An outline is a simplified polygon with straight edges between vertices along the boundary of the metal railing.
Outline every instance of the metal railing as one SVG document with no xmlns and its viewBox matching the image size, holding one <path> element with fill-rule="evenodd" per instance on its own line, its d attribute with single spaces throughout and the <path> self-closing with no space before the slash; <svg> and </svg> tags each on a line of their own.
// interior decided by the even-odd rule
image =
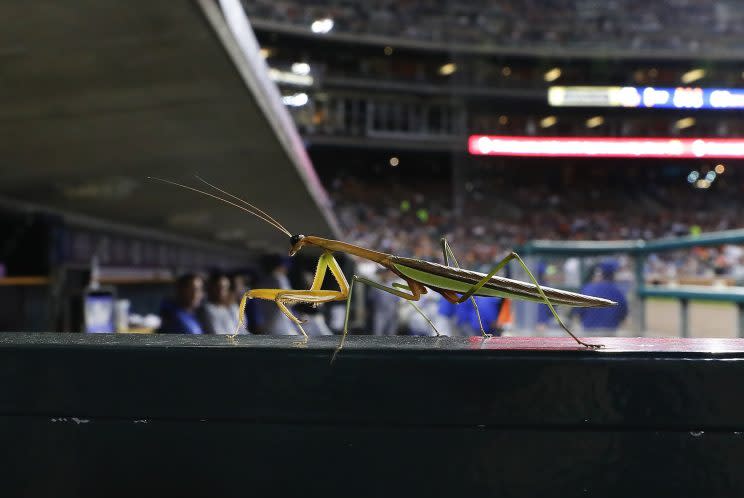
<svg viewBox="0 0 744 498">
<path fill-rule="evenodd" d="M 679 302 L 679 319 L 678 336 L 683 337 L 690 337 L 690 302 L 695 301 L 727 303 L 735 304 L 737 308 L 737 335 L 744 338 L 744 287 L 739 287 L 734 279 L 716 275 L 705 279 L 709 285 L 690 284 L 690 279 L 672 277 L 659 284 L 650 283 L 646 270 L 647 259 L 653 255 L 688 249 L 744 244 L 744 229 L 738 229 L 672 238 L 666 238 L 647 241 L 641 240 L 617 241 L 554 241 L 538 240 L 529 242 L 517 249 L 521 255 L 532 262 L 531 266 L 537 267 L 536 260 L 543 258 L 557 258 L 564 257 L 579 258 L 584 269 L 586 261 L 595 261 L 603 257 L 621 255 L 630 259 L 632 266 L 633 279 L 626 289 L 634 300 L 632 308 L 636 331 L 643 335 L 647 332 L 648 319 L 646 308 L 647 300 L 656 298 L 669 299 Z"/>
</svg>

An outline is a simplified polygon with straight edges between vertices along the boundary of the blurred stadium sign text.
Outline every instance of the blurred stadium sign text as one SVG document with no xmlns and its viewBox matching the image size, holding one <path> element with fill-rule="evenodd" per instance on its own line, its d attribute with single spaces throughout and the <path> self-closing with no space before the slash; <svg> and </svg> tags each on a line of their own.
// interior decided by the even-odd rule
<svg viewBox="0 0 744 498">
<path fill-rule="evenodd" d="M 620 107 L 643 108 L 700 109 L 744 109 L 744 89 L 725 89 L 690 87 L 664 88 L 644 87 L 593 86 L 553 86 L 548 89 L 548 102 L 551 106 L 560 107 Z"/>
<path fill-rule="evenodd" d="M 476 155 L 550 157 L 610 157 L 633 158 L 744 158 L 744 139 L 693 138 L 689 139 L 663 138 L 569 137 L 539 137 L 471 135 L 468 141 L 469 154 Z"/>
</svg>

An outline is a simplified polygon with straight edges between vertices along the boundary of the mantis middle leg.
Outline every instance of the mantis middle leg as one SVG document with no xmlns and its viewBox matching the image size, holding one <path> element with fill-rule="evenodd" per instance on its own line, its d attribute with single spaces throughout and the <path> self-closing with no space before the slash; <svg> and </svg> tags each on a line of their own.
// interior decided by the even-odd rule
<svg viewBox="0 0 744 498">
<path fill-rule="evenodd" d="M 391 288 L 367 278 L 354 275 L 348 292 L 344 325 L 341 342 L 334 353 L 331 362 L 333 362 L 338 353 L 343 347 L 348 331 L 348 327 L 353 289 L 356 282 L 362 283 L 405 299 L 410 304 L 423 316 L 432 327 L 438 336 L 440 335 L 433 323 L 413 301 L 419 301 L 421 294 L 425 292 L 425 288 L 414 282 L 408 281 L 408 285 L 393 283 Z M 399 289 L 409 290 L 410 294 L 405 292 Z"/>
<path fill-rule="evenodd" d="M 443 237 L 441 241 L 443 256 L 445 265 L 449 265 L 449 258 L 451 258 L 457 268 L 460 268 L 459 262 L 457 260 L 447 240 Z M 482 323 L 481 317 L 475 298 L 471 295 L 469 297 L 474 307 L 480 328 L 483 337 L 488 338 L 493 335 L 486 333 Z M 459 302 L 465 302 L 463 300 Z"/>
</svg>

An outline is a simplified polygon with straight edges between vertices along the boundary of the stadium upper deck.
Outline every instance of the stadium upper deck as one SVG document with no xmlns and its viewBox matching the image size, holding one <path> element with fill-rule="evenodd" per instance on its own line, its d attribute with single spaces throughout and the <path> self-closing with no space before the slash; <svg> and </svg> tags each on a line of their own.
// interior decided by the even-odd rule
<svg viewBox="0 0 744 498">
<path fill-rule="evenodd" d="M 326 0 L 309 2 L 304 0 L 244 0 L 248 15 L 254 20 L 292 27 L 308 33 L 326 31 L 331 26 L 330 36 L 354 35 L 356 41 L 363 41 L 365 36 L 378 41 L 382 37 L 411 42 L 420 46 L 445 46 L 449 49 L 521 53 L 560 52 L 589 55 L 599 53 L 636 57 L 641 54 L 676 58 L 704 54 L 706 58 L 736 58 L 744 45 L 744 13 L 733 0 L 675 0 L 664 2 L 647 2 L 640 0 L 620 0 L 604 1 L 580 0 L 476 1 L 456 3 L 443 0 L 423 1 L 419 0 L 397 1 Z M 333 23 L 313 27 L 314 21 L 331 18 Z"/>
<path fill-rule="evenodd" d="M 649 87 L 665 89 L 739 89 L 744 83 L 744 72 L 736 60 L 714 59 L 736 44 L 738 11 L 725 2 L 654 2 L 647 8 L 632 0 L 599 3 L 538 0 L 527 2 L 467 2 L 467 6 L 446 2 L 309 2 L 304 1 L 243 1 L 272 73 L 300 130 L 309 145 L 343 145 L 388 147 L 391 141 L 405 148 L 462 150 L 468 134 L 548 136 L 677 137 L 730 137 L 744 134 L 737 111 L 726 107 L 713 110 L 685 105 L 667 109 L 562 105 L 554 108 L 547 99 L 552 86 L 570 86 L 633 87 L 640 94 Z"/>
</svg>

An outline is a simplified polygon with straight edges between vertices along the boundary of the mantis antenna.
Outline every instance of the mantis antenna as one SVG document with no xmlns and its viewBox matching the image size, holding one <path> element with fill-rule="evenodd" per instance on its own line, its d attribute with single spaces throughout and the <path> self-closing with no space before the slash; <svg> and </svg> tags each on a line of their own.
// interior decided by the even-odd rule
<svg viewBox="0 0 744 498">
<path fill-rule="evenodd" d="M 290 232 L 275 220 L 259 209 L 243 200 L 216 187 L 203 180 L 206 183 L 216 189 L 244 203 L 252 209 L 240 205 L 211 193 L 186 185 L 173 181 L 155 177 L 148 176 L 148 178 L 154 180 L 169 184 L 193 191 L 203 195 L 208 196 L 235 207 L 249 213 L 274 227 L 285 234 L 290 237 L 292 236 Z"/>
<path fill-rule="evenodd" d="M 209 182 L 198 175 L 194 175 L 196 179 L 216 190 L 234 199 L 235 199 L 248 206 L 258 213 L 260 213 L 265 219 L 273 222 L 277 227 L 282 229 L 286 233 L 291 236 L 288 230 L 281 225 L 277 220 L 264 211 L 242 199 L 227 191 Z"/>
</svg>

